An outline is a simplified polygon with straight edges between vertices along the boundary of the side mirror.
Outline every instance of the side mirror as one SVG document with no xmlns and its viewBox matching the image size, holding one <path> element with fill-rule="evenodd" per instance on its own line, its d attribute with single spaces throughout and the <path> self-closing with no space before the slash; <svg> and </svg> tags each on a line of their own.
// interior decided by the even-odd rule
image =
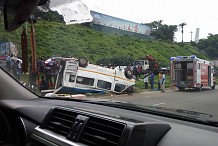
<svg viewBox="0 0 218 146">
<path fill-rule="evenodd" d="M 39 5 L 43 4 L 47 2 L 47 0 L 5 0 L 4 9 L 4 18 L 5 30 L 8 31 L 13 31 L 17 29 L 19 27 L 28 19 L 35 9 L 36 9 L 37 5 Z"/>
</svg>

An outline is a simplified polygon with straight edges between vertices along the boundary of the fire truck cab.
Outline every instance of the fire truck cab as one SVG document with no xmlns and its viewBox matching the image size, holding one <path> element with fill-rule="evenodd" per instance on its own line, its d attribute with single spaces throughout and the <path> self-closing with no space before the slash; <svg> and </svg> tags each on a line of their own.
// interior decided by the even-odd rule
<svg viewBox="0 0 218 146">
<path fill-rule="evenodd" d="M 179 90 L 184 90 L 187 88 L 193 88 L 200 91 L 202 88 L 209 87 L 213 89 L 215 89 L 215 87 L 216 83 L 213 75 L 214 73 L 214 69 L 211 61 L 204 60 L 196 57 L 195 55 L 190 55 L 192 56 L 182 56 L 172 57 L 170 58 L 171 64 L 170 71 L 171 81 L 172 85 L 176 86 Z"/>
</svg>

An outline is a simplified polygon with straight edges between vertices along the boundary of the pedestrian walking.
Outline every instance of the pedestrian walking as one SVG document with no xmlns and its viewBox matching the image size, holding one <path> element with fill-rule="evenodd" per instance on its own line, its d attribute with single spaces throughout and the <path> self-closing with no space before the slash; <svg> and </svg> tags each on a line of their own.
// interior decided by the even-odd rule
<svg viewBox="0 0 218 146">
<path fill-rule="evenodd" d="M 162 78 L 162 85 L 161 83 L 162 87 L 161 85 L 162 92 L 165 92 L 165 88 L 166 76 L 164 72 L 163 71 Z"/>
<path fill-rule="evenodd" d="M 144 80 L 145 90 L 148 90 L 148 74 L 145 74 L 144 76 Z"/>
<path fill-rule="evenodd" d="M 152 91 L 154 88 L 154 74 L 155 73 L 151 72 L 150 77 L 150 84 Z"/>
</svg>

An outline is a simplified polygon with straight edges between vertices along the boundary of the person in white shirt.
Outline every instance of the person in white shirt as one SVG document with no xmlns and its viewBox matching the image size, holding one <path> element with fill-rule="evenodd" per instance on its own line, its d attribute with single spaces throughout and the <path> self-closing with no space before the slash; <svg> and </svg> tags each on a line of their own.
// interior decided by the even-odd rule
<svg viewBox="0 0 218 146">
<path fill-rule="evenodd" d="M 161 89 L 162 87 L 162 92 L 165 92 L 165 88 L 166 76 L 164 72 L 163 71 L 162 78 L 162 85 Z"/>
<path fill-rule="evenodd" d="M 144 80 L 145 90 L 148 90 L 148 74 L 145 74 L 144 76 Z"/>
<path fill-rule="evenodd" d="M 19 57 L 16 61 L 17 65 L 17 74 L 18 80 L 20 80 L 22 71 L 22 61 Z"/>
</svg>

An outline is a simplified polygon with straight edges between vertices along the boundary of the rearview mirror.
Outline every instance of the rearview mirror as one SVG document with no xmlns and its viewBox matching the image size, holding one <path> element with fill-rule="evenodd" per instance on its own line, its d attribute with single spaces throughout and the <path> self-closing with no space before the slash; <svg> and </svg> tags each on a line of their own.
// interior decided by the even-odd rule
<svg viewBox="0 0 218 146">
<path fill-rule="evenodd" d="M 23 24 L 30 16 L 33 12 L 37 6 L 38 5 L 47 2 L 46 0 L 6 0 L 4 6 L 4 18 L 5 30 L 8 31 L 13 31 L 15 30 Z"/>
</svg>

